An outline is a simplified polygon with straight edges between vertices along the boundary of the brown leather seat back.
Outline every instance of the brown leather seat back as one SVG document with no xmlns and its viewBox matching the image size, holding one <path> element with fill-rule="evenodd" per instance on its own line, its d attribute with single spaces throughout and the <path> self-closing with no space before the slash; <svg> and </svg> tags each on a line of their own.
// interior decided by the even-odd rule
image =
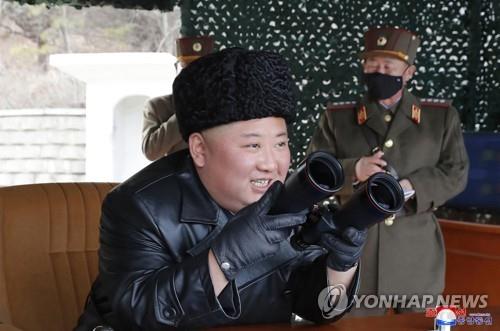
<svg viewBox="0 0 500 331">
<path fill-rule="evenodd" d="M 0 322 L 13 325 L 24 330 L 71 330 L 75 325 L 84 305 L 90 286 L 97 273 L 97 255 L 99 232 L 99 224 L 102 200 L 114 184 L 104 183 L 55 183 L 14 186 L 0 188 Z"/>
</svg>

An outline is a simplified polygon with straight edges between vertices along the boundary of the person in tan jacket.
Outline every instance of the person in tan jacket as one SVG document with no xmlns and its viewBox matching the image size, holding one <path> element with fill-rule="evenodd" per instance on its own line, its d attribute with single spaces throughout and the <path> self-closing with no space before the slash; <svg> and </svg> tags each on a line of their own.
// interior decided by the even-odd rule
<svg viewBox="0 0 500 331">
<path fill-rule="evenodd" d="M 434 300 L 444 290 L 445 260 L 445 251 L 442 233 L 433 210 L 463 190 L 466 184 L 469 163 L 464 145 L 458 113 L 449 101 L 417 98 L 405 88 L 415 72 L 414 60 L 420 41 L 418 36 L 407 30 L 388 27 L 371 29 L 365 33 L 365 51 L 361 54 L 364 80 L 367 90 L 366 96 L 357 102 L 331 103 L 321 117 L 317 128 L 311 140 L 308 152 L 324 150 L 334 153 L 344 168 L 346 183 L 337 196 L 342 204 L 349 199 L 357 182 L 363 182 L 374 173 L 388 171 L 388 165 L 394 169 L 405 192 L 414 192 L 414 196 L 405 202 L 404 211 L 393 220 L 389 219 L 370 228 L 361 261 L 361 280 L 359 298 L 370 296 L 391 295 L 400 299 L 390 303 L 390 308 L 395 308 L 396 312 L 417 311 L 422 309 L 423 294 Z M 376 308 L 355 310 L 354 314 L 374 315 L 383 314 L 387 308 L 375 304 Z M 410 303 L 411 295 L 416 295 L 421 301 Z M 361 301 L 361 307 L 370 308 Z M 431 305 L 436 302 L 424 302 Z"/>
<path fill-rule="evenodd" d="M 163 95 L 151 99 L 146 102 L 143 114 L 142 150 L 147 159 L 154 161 L 168 154 L 188 147 L 183 140 L 179 132 L 178 124 L 175 114 L 175 108 L 172 95 Z M 176 40 L 178 62 L 183 69 L 190 63 L 200 57 L 212 52 L 214 48 L 214 39 L 210 36 L 199 36 L 195 37 L 183 37 Z"/>
</svg>

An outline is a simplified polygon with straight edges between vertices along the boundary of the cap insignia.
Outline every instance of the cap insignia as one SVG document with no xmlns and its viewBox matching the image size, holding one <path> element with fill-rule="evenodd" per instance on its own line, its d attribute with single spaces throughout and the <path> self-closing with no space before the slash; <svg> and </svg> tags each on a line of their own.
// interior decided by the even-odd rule
<svg viewBox="0 0 500 331">
<path fill-rule="evenodd" d="M 202 44 L 198 42 L 197 42 L 195 43 L 194 43 L 192 47 L 193 51 L 198 52 L 200 52 L 202 49 Z"/>
<path fill-rule="evenodd" d="M 382 36 L 378 38 L 377 41 L 377 46 L 385 46 L 387 43 L 387 38 L 384 36 Z"/>
</svg>

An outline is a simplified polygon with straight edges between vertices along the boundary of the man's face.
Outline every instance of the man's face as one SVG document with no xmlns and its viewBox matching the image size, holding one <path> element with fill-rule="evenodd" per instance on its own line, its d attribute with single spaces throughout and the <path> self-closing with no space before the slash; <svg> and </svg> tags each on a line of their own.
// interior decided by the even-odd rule
<svg viewBox="0 0 500 331">
<path fill-rule="evenodd" d="M 256 201 L 264 194 L 274 181 L 284 182 L 290 163 L 290 154 L 286 124 L 283 118 L 273 117 L 235 122 L 206 130 L 201 133 L 195 133 L 190 136 L 190 150 L 198 172 L 203 183 L 214 200 L 221 206 L 234 213 L 246 206 Z"/>
<path fill-rule="evenodd" d="M 363 73 L 374 73 L 376 72 L 393 76 L 403 76 L 403 82 L 404 84 L 411 79 L 414 73 L 415 69 L 414 65 L 410 65 L 404 61 L 392 57 L 382 56 L 371 56 L 367 57 L 363 63 Z"/>
</svg>

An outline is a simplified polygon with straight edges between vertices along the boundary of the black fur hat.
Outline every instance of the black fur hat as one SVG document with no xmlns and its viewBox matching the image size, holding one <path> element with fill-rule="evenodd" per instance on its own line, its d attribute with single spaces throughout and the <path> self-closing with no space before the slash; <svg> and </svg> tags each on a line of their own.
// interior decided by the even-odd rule
<svg viewBox="0 0 500 331">
<path fill-rule="evenodd" d="M 187 141 L 190 134 L 220 125 L 240 121 L 269 117 L 283 117 L 288 124 L 293 120 L 296 104 L 294 92 L 295 87 L 287 63 L 280 55 L 265 51 L 250 51 L 239 48 L 230 48 L 200 58 L 182 70 L 173 83 L 173 95 L 178 123 L 183 139 Z"/>
</svg>

